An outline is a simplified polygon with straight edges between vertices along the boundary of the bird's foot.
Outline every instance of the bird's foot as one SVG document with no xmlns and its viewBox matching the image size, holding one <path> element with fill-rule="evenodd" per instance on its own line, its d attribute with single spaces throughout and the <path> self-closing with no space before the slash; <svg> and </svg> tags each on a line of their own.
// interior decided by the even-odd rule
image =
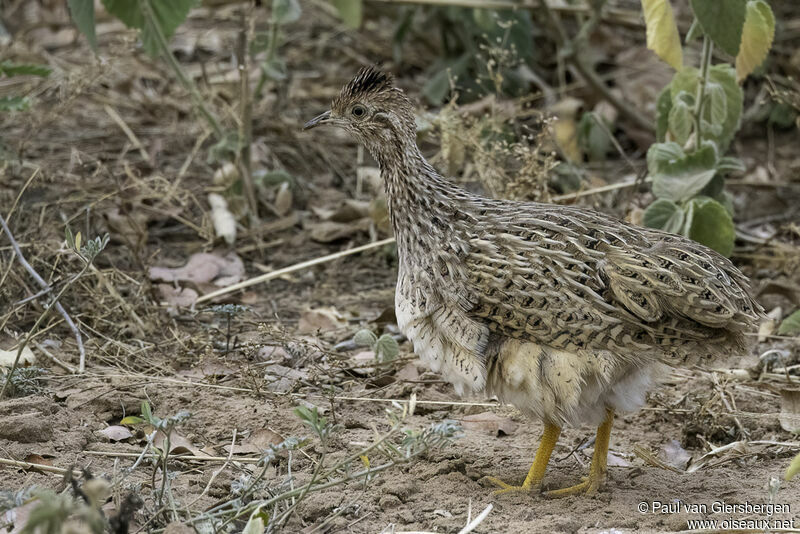
<svg viewBox="0 0 800 534">
<path fill-rule="evenodd" d="M 493 495 L 499 495 L 509 493 L 529 493 L 538 489 L 540 485 L 527 480 L 524 481 L 522 485 L 511 485 L 495 477 L 489 476 L 488 475 L 487 480 L 501 489 L 493 491 Z"/>
<path fill-rule="evenodd" d="M 605 480 L 605 475 L 592 473 L 580 483 L 572 486 L 555 490 L 545 492 L 545 496 L 555 498 L 581 494 L 588 495 L 594 494 L 603 484 Z"/>
</svg>

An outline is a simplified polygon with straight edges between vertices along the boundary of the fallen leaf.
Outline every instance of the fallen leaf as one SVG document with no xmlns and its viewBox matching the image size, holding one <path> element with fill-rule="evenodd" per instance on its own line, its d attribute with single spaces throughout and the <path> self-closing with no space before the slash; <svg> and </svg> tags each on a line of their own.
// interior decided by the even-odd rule
<svg viewBox="0 0 800 534">
<path fill-rule="evenodd" d="M 482 431 L 494 434 L 498 436 L 505 435 L 512 435 L 516 430 L 518 425 L 509 418 L 499 416 L 491 411 L 478 414 L 464 416 L 461 420 L 462 428 L 469 430 L 475 430 Z"/>
<path fill-rule="evenodd" d="M 765 341 L 767 337 L 773 334 L 782 315 L 782 307 L 776 307 L 766 314 L 766 318 L 760 323 L 758 331 L 758 342 L 761 343 Z"/>
<path fill-rule="evenodd" d="M 192 307 L 199 297 L 198 292 L 191 288 L 176 288 L 167 284 L 158 284 L 158 289 L 162 299 L 170 305 L 178 307 Z"/>
<path fill-rule="evenodd" d="M 245 273 L 244 265 L 241 259 L 234 253 L 229 253 L 224 256 L 208 253 L 198 253 L 192 255 L 184 266 L 179 268 L 151 267 L 149 271 L 150 280 L 164 282 L 185 282 L 204 283 L 213 282 L 214 286 L 223 287 L 241 281 Z"/>
<path fill-rule="evenodd" d="M 415 381 L 419 380 L 419 372 L 416 363 L 412 362 L 409 362 L 400 370 L 396 373 L 396 377 L 398 381 Z"/>
<path fill-rule="evenodd" d="M 193 446 L 189 440 L 173 431 L 169 434 L 169 453 L 174 454 L 181 454 L 188 453 L 196 455 L 203 455 L 203 452 L 198 448 Z M 166 441 L 166 435 L 163 431 L 159 430 L 153 440 L 153 445 L 159 448 L 163 449 Z"/>
<path fill-rule="evenodd" d="M 274 203 L 275 210 L 281 217 L 286 215 L 292 210 L 293 197 L 290 185 L 288 182 L 282 182 L 278 188 Z"/>
<path fill-rule="evenodd" d="M 325 221 L 318 223 L 313 223 L 308 225 L 311 239 L 318 242 L 327 243 L 348 237 L 358 233 L 364 232 L 369 229 L 370 219 L 364 218 L 350 223 L 340 223 L 332 221 Z"/>
<path fill-rule="evenodd" d="M 18 349 L 8 351 L 0 349 L 0 367 L 11 367 L 16 360 Z M 35 361 L 35 355 L 27 345 L 22 351 L 18 364 L 21 366 L 27 366 L 32 365 Z"/>
<path fill-rule="evenodd" d="M 313 334 L 319 331 L 332 331 L 347 326 L 347 322 L 338 311 L 332 308 L 320 308 L 316 309 L 307 309 L 301 313 L 298 325 L 298 334 Z"/>
<path fill-rule="evenodd" d="M 254 431 L 238 445 L 233 445 L 233 454 L 260 454 L 269 449 L 271 445 L 278 445 L 284 441 L 279 435 L 269 429 L 263 428 Z M 226 452 L 230 452 L 231 446 L 227 444 L 224 448 Z"/>
<path fill-rule="evenodd" d="M 787 431 L 792 432 L 797 432 L 800 428 L 800 390 L 796 389 L 783 389 L 781 392 L 781 410 L 779 416 L 779 421 L 782 428 Z"/>
<path fill-rule="evenodd" d="M 52 467 L 54 465 L 53 461 L 40 455 L 35 453 L 32 453 L 27 455 L 24 459 L 24 461 L 33 464 Z"/>
<path fill-rule="evenodd" d="M 681 445 L 679 441 L 673 439 L 667 442 L 659 453 L 659 458 L 667 464 L 672 466 L 682 471 L 685 471 L 692 457 Z"/>
<path fill-rule="evenodd" d="M 98 431 L 101 434 L 107 437 L 111 441 L 121 441 L 133 437 L 133 435 L 127 427 L 123 426 L 117 425 L 113 425 Z"/>
<path fill-rule="evenodd" d="M 216 193 L 209 193 L 207 198 L 211 209 L 211 217 L 215 230 L 216 236 L 223 238 L 230 246 L 235 242 L 237 230 L 236 221 L 235 217 L 228 208 L 228 203 L 224 197 Z"/>
</svg>

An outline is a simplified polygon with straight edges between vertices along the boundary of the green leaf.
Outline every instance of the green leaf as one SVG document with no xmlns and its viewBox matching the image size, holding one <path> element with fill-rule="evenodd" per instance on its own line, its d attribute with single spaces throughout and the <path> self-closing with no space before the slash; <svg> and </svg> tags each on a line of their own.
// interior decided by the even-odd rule
<svg viewBox="0 0 800 534">
<path fill-rule="evenodd" d="M 399 346 L 396 340 L 390 334 L 383 334 L 377 341 L 375 349 L 376 350 L 376 354 L 381 360 L 385 361 L 394 359 L 399 353 Z"/>
<path fill-rule="evenodd" d="M 97 42 L 95 22 L 94 0 L 68 0 L 68 4 L 71 16 L 76 26 L 81 33 L 85 35 L 92 50 L 97 51 Z"/>
<path fill-rule="evenodd" d="M 275 81 L 284 81 L 288 76 L 288 70 L 284 59 L 280 57 L 273 57 L 261 62 L 260 67 L 265 76 L 269 79 Z"/>
<path fill-rule="evenodd" d="M 589 161 L 603 161 L 611 146 L 611 141 L 607 132 L 611 129 L 604 122 L 605 128 L 597 121 L 605 121 L 601 116 L 593 112 L 584 112 L 578 124 L 578 143 L 582 151 L 587 154 Z"/>
<path fill-rule="evenodd" d="M 800 470 L 800 453 L 794 457 L 786 471 L 784 478 L 787 481 L 791 480 Z"/>
<path fill-rule="evenodd" d="M 145 422 L 147 422 L 143 418 L 136 416 L 127 416 L 122 419 L 119 424 L 122 425 L 132 425 L 141 424 Z"/>
<path fill-rule="evenodd" d="M 0 75 L 11 77 L 21 75 L 31 75 L 43 77 L 47 77 L 52 72 L 51 68 L 45 65 L 33 64 L 16 64 L 5 61 L 0 63 Z"/>
<path fill-rule="evenodd" d="M 101 0 L 108 12 L 120 19 L 126 26 L 141 30 L 141 38 L 144 49 L 149 55 L 154 56 L 158 55 L 160 51 L 157 34 L 158 30 L 168 39 L 172 36 L 179 25 L 184 22 L 192 8 L 199 4 L 199 0 L 140 0 L 136 1 L 126 0 Z M 154 21 L 158 28 L 151 25 L 142 8 L 143 2 L 147 2 L 153 14 Z"/>
<path fill-rule="evenodd" d="M 725 119 L 721 124 L 721 132 L 713 137 L 718 146 L 720 153 L 726 152 L 735 134 L 739 127 L 743 108 L 743 93 L 741 88 L 736 81 L 735 72 L 731 66 L 726 64 L 719 64 L 712 66 L 709 70 L 709 80 L 721 86 L 726 96 L 726 115 Z"/>
<path fill-rule="evenodd" d="M 775 18 L 769 5 L 762 0 L 752 0 L 747 3 L 746 10 L 746 16 L 741 37 L 741 46 L 735 61 L 737 81 L 741 82 L 756 68 L 763 63 L 772 45 L 775 33 Z"/>
<path fill-rule="evenodd" d="M 721 49 L 734 57 L 738 54 L 742 37 L 742 32 L 745 21 L 747 0 L 690 0 L 691 7 L 705 34 Z"/>
<path fill-rule="evenodd" d="M 459 77 L 466 72 L 467 67 L 473 58 L 472 54 L 466 53 L 454 61 L 446 61 L 444 65 L 438 72 L 429 78 L 422 88 L 422 94 L 428 99 L 431 104 L 438 105 L 442 103 L 449 94 L 451 89 L 450 80 L 451 77 L 455 78 Z"/>
<path fill-rule="evenodd" d="M 706 143 L 699 150 L 685 155 L 678 143 L 658 143 L 651 146 L 647 154 L 648 168 L 653 179 L 653 192 L 657 198 L 663 198 L 680 202 L 695 196 L 699 192 L 711 181 L 716 172 L 717 154 L 715 146 L 711 143 Z"/>
<path fill-rule="evenodd" d="M 735 237 L 735 228 L 731 216 L 722 204 L 713 199 L 706 197 L 697 197 L 690 201 L 692 215 L 687 225 L 687 235 L 692 239 L 713 249 L 727 257 L 732 253 Z"/>
<path fill-rule="evenodd" d="M 272 22 L 280 25 L 298 21 L 302 13 L 302 10 L 298 0 L 273 0 L 272 7 Z"/>
<path fill-rule="evenodd" d="M 337 11 L 339 16 L 346 25 L 351 28 L 359 28 L 361 25 L 363 14 L 363 0 L 332 0 L 333 4 Z"/>
<path fill-rule="evenodd" d="M 684 212 L 678 205 L 670 200 L 664 199 L 658 199 L 649 206 L 644 212 L 643 219 L 645 226 L 652 228 L 660 229 L 674 233 L 679 233 L 684 223 Z"/>
<path fill-rule="evenodd" d="M 659 143 L 664 143 L 668 129 L 668 119 L 672 104 L 672 99 L 669 85 L 662 89 L 658 96 L 656 104 L 656 138 Z"/>
<path fill-rule="evenodd" d="M 27 98 L 20 96 L 8 96 L 6 97 L 0 97 L 0 111 L 20 111 L 28 109 L 29 105 L 29 101 Z"/>
<path fill-rule="evenodd" d="M 738 158 L 731 156 L 727 156 L 720 158 L 717 167 L 718 173 L 743 172 L 746 170 L 744 163 Z"/>
<path fill-rule="evenodd" d="M 792 336 L 800 334 L 800 310 L 797 310 L 783 320 L 780 325 L 777 332 L 778 335 L 785 335 Z"/>
<path fill-rule="evenodd" d="M 366 329 L 359 330 L 354 336 L 353 341 L 357 346 L 371 347 L 370 348 L 374 347 L 378 339 L 376 335 L 370 330 Z"/>
<path fill-rule="evenodd" d="M 727 116 L 727 98 L 725 92 L 720 84 L 712 82 L 708 82 L 706 88 L 706 95 L 707 101 L 706 106 L 711 124 L 716 124 L 721 125 L 725 120 Z"/>
<path fill-rule="evenodd" d="M 680 38 L 671 5 L 667 0 L 641 0 L 646 25 L 647 47 L 655 52 L 659 57 L 676 70 L 682 70 L 682 50 Z"/>
<path fill-rule="evenodd" d="M 669 113 L 668 121 L 670 133 L 676 142 L 681 145 L 685 144 L 691 132 L 692 126 L 692 117 L 690 109 L 683 100 L 678 99 L 673 105 Z"/>
</svg>

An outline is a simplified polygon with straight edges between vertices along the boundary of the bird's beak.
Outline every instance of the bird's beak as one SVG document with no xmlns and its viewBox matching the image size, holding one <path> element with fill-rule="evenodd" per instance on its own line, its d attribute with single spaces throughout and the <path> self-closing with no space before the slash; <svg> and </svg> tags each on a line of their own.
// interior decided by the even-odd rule
<svg viewBox="0 0 800 534">
<path fill-rule="evenodd" d="M 324 124 L 330 122 L 331 118 L 331 111 L 327 111 L 323 113 L 305 123 L 302 130 L 308 130 L 313 128 L 319 125 Z"/>
</svg>

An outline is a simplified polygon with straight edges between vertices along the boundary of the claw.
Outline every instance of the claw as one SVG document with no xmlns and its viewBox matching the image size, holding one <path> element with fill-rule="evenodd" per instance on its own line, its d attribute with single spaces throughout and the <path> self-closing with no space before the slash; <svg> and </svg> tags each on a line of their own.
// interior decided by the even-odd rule
<svg viewBox="0 0 800 534">
<path fill-rule="evenodd" d="M 590 495 L 594 494 L 602 486 L 605 479 L 605 475 L 591 475 L 583 479 L 581 483 L 568 487 L 550 491 L 544 493 L 546 497 L 551 497 L 556 498 L 579 494 Z"/>
</svg>

